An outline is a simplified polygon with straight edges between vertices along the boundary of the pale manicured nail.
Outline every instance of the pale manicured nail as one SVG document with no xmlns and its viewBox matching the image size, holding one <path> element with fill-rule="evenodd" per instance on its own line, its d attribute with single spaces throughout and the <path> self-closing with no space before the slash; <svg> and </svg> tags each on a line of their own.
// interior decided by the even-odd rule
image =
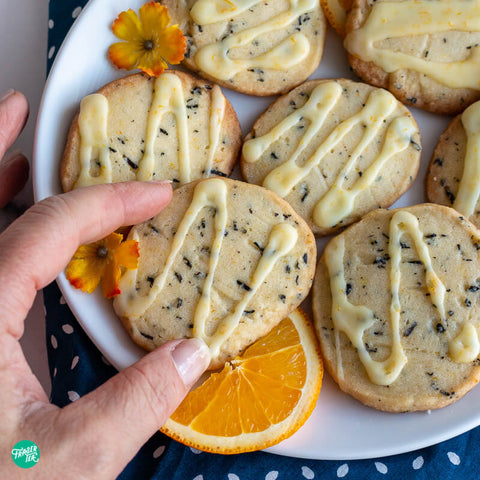
<svg viewBox="0 0 480 480">
<path fill-rule="evenodd" d="M 11 88 L 7 90 L 2 94 L 0 96 L 0 103 L 4 102 L 6 100 L 15 93 L 15 90 Z"/>
<path fill-rule="evenodd" d="M 203 340 L 196 338 L 184 340 L 177 344 L 171 355 L 181 378 L 187 387 L 191 387 L 198 379 L 208 366 L 210 362 L 210 353 L 208 348 Z"/>
</svg>

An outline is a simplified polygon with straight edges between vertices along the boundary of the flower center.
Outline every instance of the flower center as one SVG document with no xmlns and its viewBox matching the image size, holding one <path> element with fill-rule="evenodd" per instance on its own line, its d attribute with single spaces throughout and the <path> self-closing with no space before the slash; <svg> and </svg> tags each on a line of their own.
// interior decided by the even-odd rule
<svg viewBox="0 0 480 480">
<path fill-rule="evenodd" d="M 98 257 L 103 259 L 107 257 L 108 253 L 108 248 L 102 245 L 98 247 L 97 251 L 97 255 Z"/>
<path fill-rule="evenodd" d="M 152 50 L 154 46 L 154 44 L 152 40 L 145 40 L 143 44 L 144 49 L 147 50 Z"/>
</svg>

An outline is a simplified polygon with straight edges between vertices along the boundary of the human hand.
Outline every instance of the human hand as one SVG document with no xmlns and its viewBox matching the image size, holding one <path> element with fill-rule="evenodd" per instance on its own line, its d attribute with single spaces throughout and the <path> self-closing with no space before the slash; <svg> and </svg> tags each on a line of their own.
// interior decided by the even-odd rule
<svg viewBox="0 0 480 480">
<path fill-rule="evenodd" d="M 21 93 L 10 89 L 3 94 L 0 98 L 0 206 L 2 209 L 24 186 L 28 178 L 29 167 L 27 159 L 21 153 L 14 153 L 9 158 L 1 160 L 18 136 L 25 125 L 28 115 L 28 104 L 26 99 Z"/>
<path fill-rule="evenodd" d="M 33 302 L 36 292 L 51 282 L 66 265 L 79 245 L 96 241 L 123 225 L 139 223 L 158 213 L 171 199 L 171 186 L 165 183 L 132 182 L 83 188 L 47 199 L 35 205 L 13 223 L 0 237 L 0 364 L 0 478 L 34 478 L 108 479 L 116 477 L 143 444 L 168 418 L 210 362 L 208 348 L 198 339 L 172 341 L 144 356 L 139 362 L 124 370 L 91 393 L 61 409 L 49 403 L 48 397 L 27 364 L 18 340 L 23 334 L 23 322 Z M 40 449 L 40 461 L 31 469 L 22 471 L 10 459 L 11 448 L 19 441 L 26 439 L 35 442 Z"/>
</svg>

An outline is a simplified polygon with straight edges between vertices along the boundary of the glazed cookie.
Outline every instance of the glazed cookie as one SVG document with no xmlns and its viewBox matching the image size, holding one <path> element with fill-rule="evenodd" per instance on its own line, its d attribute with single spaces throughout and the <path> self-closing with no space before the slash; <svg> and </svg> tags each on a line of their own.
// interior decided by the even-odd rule
<svg viewBox="0 0 480 480">
<path fill-rule="evenodd" d="M 164 0 L 160 2 L 168 7 L 173 22 L 178 23 L 187 38 L 187 49 L 183 64 L 205 78 L 232 89 L 251 95 L 271 95 L 285 92 L 307 79 L 316 69 L 322 56 L 326 29 L 326 24 L 319 0 L 278 0 L 271 2 L 256 0 L 186 0 L 179 2 L 175 0 Z"/>
<path fill-rule="evenodd" d="M 326 235 L 357 220 L 371 209 L 389 206 L 409 188 L 417 174 L 420 158 L 420 135 L 416 122 L 408 110 L 387 91 L 344 79 L 334 80 L 316 80 L 305 83 L 274 102 L 256 122 L 245 140 L 242 151 L 241 164 L 243 175 L 248 182 L 263 185 L 285 198 L 308 223 L 315 234 Z"/>
<path fill-rule="evenodd" d="M 352 5 L 352 0 L 321 0 L 321 4 L 326 17 L 331 26 L 337 31 L 340 35 L 345 36 L 345 30 L 346 20 L 347 14 L 350 9 Z"/>
<path fill-rule="evenodd" d="M 235 111 L 218 86 L 211 84 L 179 71 L 166 71 L 156 79 L 142 74 L 131 75 L 112 82 L 100 89 L 97 94 L 90 95 L 82 100 L 79 114 L 74 119 L 71 125 L 61 165 L 61 180 L 64 191 L 86 185 L 134 180 L 172 180 L 174 187 L 206 176 L 230 174 L 236 161 L 241 143 L 241 130 Z"/>
<path fill-rule="evenodd" d="M 476 385 L 480 378 L 480 284 L 479 231 L 452 208 L 431 204 L 424 204 L 400 209 L 374 211 L 333 239 L 327 246 L 318 266 L 314 284 L 313 307 L 315 322 L 327 368 L 341 389 L 367 405 L 382 410 L 398 412 L 439 408 L 454 402 Z"/>
<path fill-rule="evenodd" d="M 269 331 L 299 305 L 308 294 L 313 278 L 316 259 L 316 247 L 313 235 L 306 224 L 285 201 L 266 189 L 230 179 L 213 178 L 191 183 L 177 189 L 169 206 L 152 220 L 133 228 L 129 238 L 139 241 L 140 255 L 138 270 L 127 271 L 120 281 L 121 294 L 115 298 L 114 307 L 134 341 L 146 349 L 151 350 L 171 339 L 191 337 L 200 337 L 209 345 L 212 355 L 212 368 L 218 367 Z"/>
<path fill-rule="evenodd" d="M 476 102 L 453 120 L 441 136 L 433 154 L 426 177 L 426 190 L 429 201 L 453 207 L 480 228 L 480 167 L 478 161 L 478 153 L 480 149 L 480 102 Z"/>
<path fill-rule="evenodd" d="M 480 66 L 480 24 L 479 20 L 480 0 L 355 0 L 347 18 L 345 46 L 354 72 L 367 82 L 377 86 L 387 88 L 404 103 L 436 113 L 455 114 L 480 98 L 479 70 Z"/>
</svg>

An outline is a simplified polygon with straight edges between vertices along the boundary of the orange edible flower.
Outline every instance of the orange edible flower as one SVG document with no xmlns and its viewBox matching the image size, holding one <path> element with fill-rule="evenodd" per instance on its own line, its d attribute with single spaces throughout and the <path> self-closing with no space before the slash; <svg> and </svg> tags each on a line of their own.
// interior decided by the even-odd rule
<svg viewBox="0 0 480 480">
<path fill-rule="evenodd" d="M 95 243 L 81 246 L 77 249 L 65 272 L 67 278 L 74 287 L 88 293 L 92 293 L 102 280 L 102 287 L 103 295 L 107 298 L 111 298 L 121 293 L 118 285 L 121 275 L 121 267 L 128 269 L 136 269 L 138 265 L 139 250 L 137 241 L 133 240 L 122 242 L 123 238 L 121 234 L 114 233 Z"/>
<path fill-rule="evenodd" d="M 182 32 L 177 25 L 168 26 L 170 19 L 167 7 L 153 1 L 142 6 L 139 10 L 139 16 L 131 9 L 121 12 L 113 24 L 112 30 L 116 37 L 125 41 L 112 44 L 109 49 L 109 55 L 112 62 L 119 68 L 130 70 L 137 68 L 152 76 L 158 76 L 168 67 L 167 62 L 171 64 L 179 64 L 183 58 L 186 48 L 186 40 Z"/>
</svg>

